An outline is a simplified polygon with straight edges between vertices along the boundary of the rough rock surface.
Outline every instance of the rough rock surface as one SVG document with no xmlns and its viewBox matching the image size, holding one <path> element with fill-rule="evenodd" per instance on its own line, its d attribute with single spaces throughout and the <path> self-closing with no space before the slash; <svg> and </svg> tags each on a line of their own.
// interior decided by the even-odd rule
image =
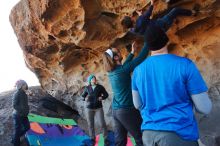
<svg viewBox="0 0 220 146">
<path fill-rule="evenodd" d="M 79 92 L 85 84 L 86 78 L 90 73 L 96 74 L 98 79 L 108 90 L 111 96 L 111 91 L 108 82 L 106 72 L 103 72 L 101 56 L 104 50 L 113 44 L 121 48 L 124 55 L 127 55 L 124 45 L 132 40 L 132 38 L 125 38 L 126 31 L 121 27 L 120 22 L 125 15 L 131 15 L 136 10 L 148 8 L 148 1 L 144 0 L 88 0 L 40 0 L 36 1 L 28 0 L 22 0 L 11 10 L 10 20 L 21 47 L 24 53 L 26 64 L 37 76 L 43 88 L 53 95 L 63 100 L 70 105 L 78 108 L 82 115 L 84 114 L 83 104 L 79 97 Z M 195 6 L 199 6 L 201 12 L 192 17 L 179 17 L 168 32 L 171 39 L 169 47 L 171 53 L 187 57 L 194 60 L 204 77 L 210 88 L 210 92 L 213 96 L 213 101 L 219 100 L 219 86 L 215 86 L 220 83 L 220 0 L 171 0 L 172 5 L 166 3 L 161 0 L 156 0 L 153 18 L 163 15 L 169 7 L 178 6 L 191 9 Z M 204 119 L 207 124 L 201 128 L 208 128 L 208 123 L 218 117 L 218 113 L 213 111 L 212 116 Z M 220 133 L 206 137 L 202 134 L 204 140 L 216 139 L 218 142 Z M 111 98 L 104 102 L 105 113 L 109 112 Z M 218 128 L 213 125 L 212 133 Z M 108 118 L 108 125 L 111 125 L 110 118 Z"/>
</svg>

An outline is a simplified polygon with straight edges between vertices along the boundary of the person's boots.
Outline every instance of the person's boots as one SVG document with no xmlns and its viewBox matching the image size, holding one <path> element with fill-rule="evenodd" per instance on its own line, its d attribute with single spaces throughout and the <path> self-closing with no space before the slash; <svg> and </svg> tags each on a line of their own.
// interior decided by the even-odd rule
<svg viewBox="0 0 220 146">
<path fill-rule="evenodd" d="M 105 139 L 104 142 L 104 146 L 110 146 L 110 143 L 108 139 Z"/>
<path fill-rule="evenodd" d="M 184 4 L 193 2 L 193 0 L 163 0 L 164 2 L 168 4 L 170 8 L 177 7 Z"/>
<path fill-rule="evenodd" d="M 169 3 L 171 1 L 169 0 L 162 0 L 166 3 Z"/>
<path fill-rule="evenodd" d="M 13 137 L 11 137 L 10 142 L 12 144 L 14 144 L 14 140 Z"/>
<path fill-rule="evenodd" d="M 193 15 L 193 16 L 197 16 L 200 10 L 200 6 L 201 7 L 197 2 L 193 7 L 192 11 Z"/>
<path fill-rule="evenodd" d="M 96 140 L 97 139 L 93 138 L 91 139 L 92 145 L 93 146 L 95 146 Z"/>
</svg>

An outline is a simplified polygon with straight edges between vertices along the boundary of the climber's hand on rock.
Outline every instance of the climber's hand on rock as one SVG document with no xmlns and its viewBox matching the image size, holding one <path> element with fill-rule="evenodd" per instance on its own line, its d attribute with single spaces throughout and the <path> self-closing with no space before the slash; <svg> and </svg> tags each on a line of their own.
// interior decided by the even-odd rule
<svg viewBox="0 0 220 146">
<path fill-rule="evenodd" d="M 131 53 L 134 54 L 137 50 L 137 42 L 133 42 L 132 44 L 132 48 Z"/>
<path fill-rule="evenodd" d="M 151 5 L 155 4 L 154 3 L 154 0 L 151 0 Z"/>
<path fill-rule="evenodd" d="M 136 12 L 138 15 L 139 16 L 143 15 L 142 14 L 142 10 L 137 10 Z"/>
</svg>

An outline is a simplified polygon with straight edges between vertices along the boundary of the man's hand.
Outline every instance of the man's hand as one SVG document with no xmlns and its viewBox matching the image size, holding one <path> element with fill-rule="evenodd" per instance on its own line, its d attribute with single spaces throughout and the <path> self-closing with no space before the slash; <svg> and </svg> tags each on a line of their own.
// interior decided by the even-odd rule
<svg viewBox="0 0 220 146">
<path fill-rule="evenodd" d="M 86 96 L 85 101 L 88 101 L 89 99 L 89 97 L 87 97 Z"/>
<path fill-rule="evenodd" d="M 154 3 L 154 0 L 151 0 L 151 5 L 155 4 Z"/>
<path fill-rule="evenodd" d="M 137 42 L 133 42 L 132 44 L 132 48 L 131 53 L 134 54 L 136 52 L 137 48 Z"/>
<path fill-rule="evenodd" d="M 34 96 L 34 93 L 28 90 L 27 92 L 26 90 L 26 94 L 29 96 Z"/>
</svg>

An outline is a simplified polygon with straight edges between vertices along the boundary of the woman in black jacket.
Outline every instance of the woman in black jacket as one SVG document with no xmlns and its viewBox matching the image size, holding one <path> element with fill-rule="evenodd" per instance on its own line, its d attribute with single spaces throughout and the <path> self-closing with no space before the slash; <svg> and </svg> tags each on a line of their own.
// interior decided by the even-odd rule
<svg viewBox="0 0 220 146">
<path fill-rule="evenodd" d="M 20 137 L 24 136 L 26 132 L 30 129 L 30 124 L 28 118 L 29 108 L 28 101 L 28 97 L 26 93 L 26 90 L 28 90 L 28 86 L 26 82 L 23 80 L 18 80 L 15 85 L 17 89 L 12 98 L 13 112 L 13 116 L 14 132 L 13 137 L 11 142 L 15 145 L 13 146 L 20 146 Z"/>
<path fill-rule="evenodd" d="M 88 81 L 89 85 L 85 87 L 85 88 L 81 96 L 83 97 L 86 102 L 86 116 L 89 128 L 89 135 L 91 138 L 93 142 L 94 145 L 95 143 L 95 136 L 94 121 L 95 114 L 97 117 L 97 119 L 101 125 L 101 126 L 103 130 L 103 134 L 105 141 L 105 145 L 108 145 L 107 134 L 107 127 L 105 122 L 103 109 L 102 106 L 102 100 L 104 100 L 109 96 L 107 92 L 103 86 L 97 83 L 96 77 L 94 75 L 90 75 L 88 78 Z"/>
</svg>

